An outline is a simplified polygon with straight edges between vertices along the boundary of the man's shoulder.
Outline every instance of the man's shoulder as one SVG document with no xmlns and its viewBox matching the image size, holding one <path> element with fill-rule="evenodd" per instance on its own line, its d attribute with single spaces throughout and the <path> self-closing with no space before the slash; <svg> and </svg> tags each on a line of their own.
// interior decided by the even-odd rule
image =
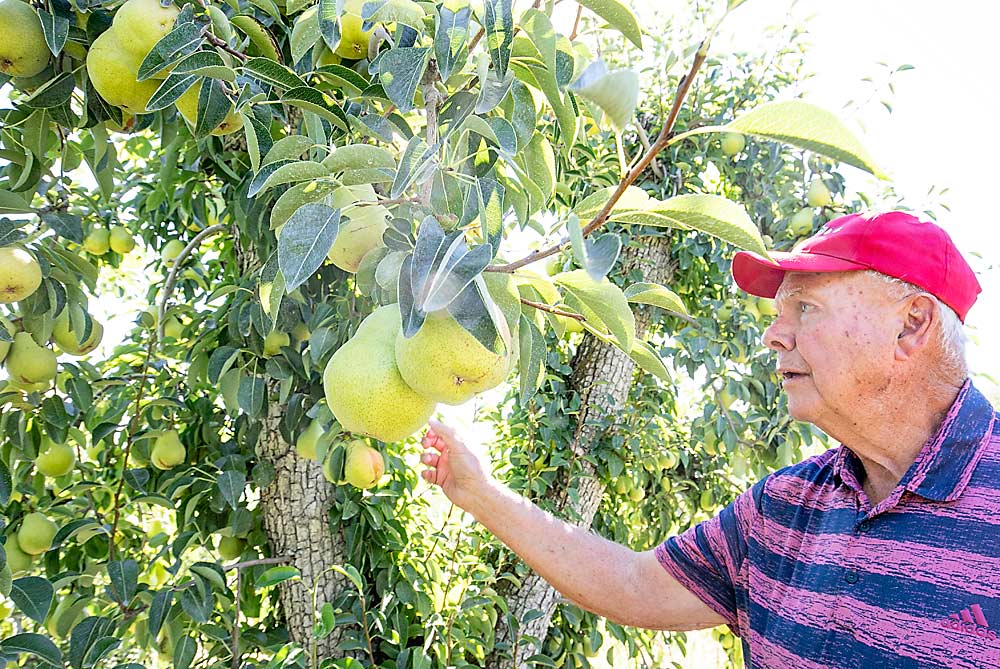
<svg viewBox="0 0 1000 669">
<path fill-rule="evenodd" d="M 759 510 L 765 497 L 773 501 L 797 505 L 809 500 L 815 500 L 829 496 L 836 486 L 834 479 L 836 464 L 841 447 L 837 447 L 775 471 L 760 481 L 755 487 L 755 501 Z"/>
<path fill-rule="evenodd" d="M 805 482 L 814 483 L 833 475 L 835 466 L 841 447 L 835 447 L 824 452 L 778 470 L 766 477 L 765 481 L 771 481 L 781 479 L 799 479 Z"/>
</svg>

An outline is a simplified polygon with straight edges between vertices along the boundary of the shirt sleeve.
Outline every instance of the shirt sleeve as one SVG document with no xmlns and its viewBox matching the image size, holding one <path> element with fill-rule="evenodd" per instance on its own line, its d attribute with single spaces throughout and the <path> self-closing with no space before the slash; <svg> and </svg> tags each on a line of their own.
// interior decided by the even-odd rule
<svg viewBox="0 0 1000 669">
<path fill-rule="evenodd" d="M 748 540 L 751 530 L 760 512 L 760 503 L 766 478 L 739 496 L 716 516 L 693 527 L 681 534 L 670 538 L 655 548 L 655 554 L 659 562 L 670 574 L 714 611 L 723 617 L 736 634 L 742 635 L 738 625 L 739 604 L 747 599 L 737 595 L 746 592 L 746 575 L 741 570 L 748 551 Z"/>
</svg>

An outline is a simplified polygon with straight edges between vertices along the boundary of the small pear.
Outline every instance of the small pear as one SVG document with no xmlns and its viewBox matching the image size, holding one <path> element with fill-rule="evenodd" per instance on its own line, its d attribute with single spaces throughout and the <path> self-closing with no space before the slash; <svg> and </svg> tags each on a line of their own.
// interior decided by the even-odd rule
<svg viewBox="0 0 1000 669">
<path fill-rule="evenodd" d="M 184 461 L 186 456 L 186 450 L 182 443 L 176 430 L 168 430 L 155 439 L 153 450 L 151 452 L 150 459 L 154 466 L 162 470 L 168 470 Z"/>
<path fill-rule="evenodd" d="M 812 181 L 808 188 L 806 197 L 809 207 L 824 207 L 829 206 L 832 202 L 832 197 L 830 191 L 821 179 L 817 178 Z"/>
<path fill-rule="evenodd" d="M 55 523 L 39 512 L 34 512 L 26 515 L 23 519 L 21 527 L 18 532 L 17 537 L 18 546 L 26 553 L 32 555 L 38 555 L 44 553 L 50 549 L 58 528 Z"/>
<path fill-rule="evenodd" d="M 197 124 L 198 114 L 198 103 L 202 82 L 198 81 L 185 92 L 175 103 L 179 112 L 193 129 Z M 226 116 L 210 134 L 217 136 L 223 136 L 234 132 L 242 128 L 244 123 L 242 116 L 235 111 L 230 104 L 230 109 Z"/>
<path fill-rule="evenodd" d="M 6 551 L 8 565 L 15 576 L 22 572 L 29 570 L 33 561 L 34 556 L 26 552 L 20 547 L 16 536 L 12 535 L 7 538 L 4 548 Z"/>
<path fill-rule="evenodd" d="M 2 247 L 0 251 L 0 303 L 9 303 L 19 301 L 33 294 L 41 286 L 42 276 L 41 269 L 38 262 L 32 255 L 23 249 L 16 247 Z"/>
<path fill-rule="evenodd" d="M 171 264 L 180 254 L 186 246 L 186 244 L 180 240 L 175 240 L 168 241 L 161 251 L 161 257 L 165 264 Z"/>
<path fill-rule="evenodd" d="M 343 210 L 346 221 L 342 225 L 328 254 L 328 259 L 339 268 L 350 273 L 356 273 L 364 255 L 374 248 L 381 245 L 383 233 L 388 226 L 389 211 L 383 205 L 354 205 Z"/>
<path fill-rule="evenodd" d="M 14 337 L 12 345 L 5 361 L 5 366 L 11 378 L 21 383 L 28 384 L 46 383 L 55 378 L 57 371 L 56 355 L 50 350 L 40 346 L 35 342 L 30 333 L 24 332 L 18 332 Z"/>
<path fill-rule="evenodd" d="M 280 353 L 282 347 L 289 346 L 290 342 L 290 338 L 288 333 L 275 330 L 269 333 L 265 338 L 263 348 L 264 357 L 271 357 Z"/>
<path fill-rule="evenodd" d="M 175 339 L 180 339 L 183 334 L 183 326 L 177 318 L 173 317 L 169 317 L 165 320 L 163 328 L 165 337 L 169 337 Z"/>
<path fill-rule="evenodd" d="M 367 489 L 374 486 L 384 473 L 384 461 L 382 455 L 375 449 L 369 446 L 362 440 L 353 440 L 347 447 L 345 463 L 345 478 L 348 483 L 360 489 Z"/>
<path fill-rule="evenodd" d="M 128 229 L 122 226 L 115 226 L 110 230 L 109 237 L 110 248 L 117 253 L 124 255 L 132 251 L 136 247 L 136 242 Z"/>
<path fill-rule="evenodd" d="M 106 228 L 98 227 L 92 229 L 84 240 L 83 245 L 84 249 L 92 255 L 99 256 L 103 255 L 108 252 L 110 245 L 110 231 Z"/>
<path fill-rule="evenodd" d="M 246 541 L 238 537 L 224 536 L 219 539 L 217 548 L 220 556 L 223 560 L 234 560 L 239 558 L 246 546 Z"/>
<path fill-rule="evenodd" d="M 744 135 L 740 133 L 729 132 L 724 134 L 721 140 L 721 148 L 724 154 L 728 156 L 733 156 L 741 152 L 745 147 L 746 141 Z"/>
<path fill-rule="evenodd" d="M 3 27 L 4 38 L 0 46 L 0 73 L 12 77 L 32 77 L 42 72 L 48 63 L 50 54 L 46 44 L 39 16 L 34 8 L 29 4 L 20 0 L 0 0 L 0 23 Z"/>
<path fill-rule="evenodd" d="M 155 45 L 162 38 L 172 31 L 176 19 L 180 10 L 171 3 L 164 7 L 159 0 L 128 0 L 119 8 L 114 17 L 113 27 L 123 48 L 141 61 Z"/>
<path fill-rule="evenodd" d="M 53 478 L 65 475 L 73 470 L 76 461 L 74 449 L 66 443 L 56 443 L 46 438 L 43 442 L 44 449 L 38 455 L 35 461 L 36 468 L 44 475 Z"/>
<path fill-rule="evenodd" d="M 303 458 L 315 461 L 317 460 L 317 443 L 319 439 L 323 434 L 322 424 L 317 420 L 313 420 L 299 436 L 296 442 L 296 451 L 299 456 Z"/>
</svg>

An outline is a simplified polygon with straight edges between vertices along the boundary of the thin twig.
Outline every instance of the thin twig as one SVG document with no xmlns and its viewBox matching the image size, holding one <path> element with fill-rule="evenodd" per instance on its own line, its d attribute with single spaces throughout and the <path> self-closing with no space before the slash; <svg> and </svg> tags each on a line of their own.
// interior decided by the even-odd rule
<svg viewBox="0 0 1000 669">
<path fill-rule="evenodd" d="M 206 25 L 206 29 L 203 33 L 203 35 L 208 42 L 217 47 L 222 49 L 237 58 L 242 62 L 246 62 L 248 60 L 248 56 L 234 49 L 226 42 L 212 33 Z"/>
<path fill-rule="evenodd" d="M 475 47 L 483 37 L 485 33 L 485 29 L 481 27 L 479 30 L 470 42 L 468 48 L 468 52 L 471 53 Z"/>
<path fill-rule="evenodd" d="M 658 153 L 668 146 L 672 130 L 684 100 L 687 96 L 696 74 L 707 57 L 707 50 L 711 34 L 702 41 L 689 71 L 681 81 L 670 112 L 656 141 L 628 173 L 623 177 L 614 193 L 605 205 L 583 230 L 584 237 L 604 225 L 607 221 L 611 211 L 628 188 L 652 162 Z M 512 273 L 517 269 L 557 253 L 569 243 L 568 238 L 563 240 L 543 250 L 534 251 L 521 259 L 507 264 L 486 267 L 487 271 Z"/>
<path fill-rule="evenodd" d="M 195 236 L 174 260 L 163 291 L 158 311 L 157 326 L 157 341 L 161 341 L 164 336 L 164 317 L 167 303 L 172 294 L 180 267 L 193 250 L 198 247 L 203 239 L 212 234 L 227 229 L 226 224 L 218 223 L 203 230 Z"/>
<path fill-rule="evenodd" d="M 583 315 L 558 309 L 550 306 L 546 304 L 520 298 L 521 303 L 539 310 L 580 321 L 586 320 Z"/>
<path fill-rule="evenodd" d="M 569 37 L 571 41 L 577 38 L 578 33 L 578 29 L 582 13 L 583 5 L 578 3 L 578 8 L 574 22 L 572 31 Z"/>
</svg>

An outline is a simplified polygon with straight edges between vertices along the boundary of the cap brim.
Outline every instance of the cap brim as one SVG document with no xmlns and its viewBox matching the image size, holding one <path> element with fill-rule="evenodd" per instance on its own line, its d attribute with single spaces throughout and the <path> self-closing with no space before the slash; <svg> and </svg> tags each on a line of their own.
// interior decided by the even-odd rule
<svg viewBox="0 0 1000 669">
<path fill-rule="evenodd" d="M 780 252 L 774 251 L 769 253 L 773 261 L 753 252 L 741 251 L 735 255 L 732 264 L 732 274 L 738 286 L 747 293 L 761 297 L 773 298 L 787 272 L 836 272 L 868 269 L 866 265 L 835 257 L 809 253 Z"/>
</svg>

